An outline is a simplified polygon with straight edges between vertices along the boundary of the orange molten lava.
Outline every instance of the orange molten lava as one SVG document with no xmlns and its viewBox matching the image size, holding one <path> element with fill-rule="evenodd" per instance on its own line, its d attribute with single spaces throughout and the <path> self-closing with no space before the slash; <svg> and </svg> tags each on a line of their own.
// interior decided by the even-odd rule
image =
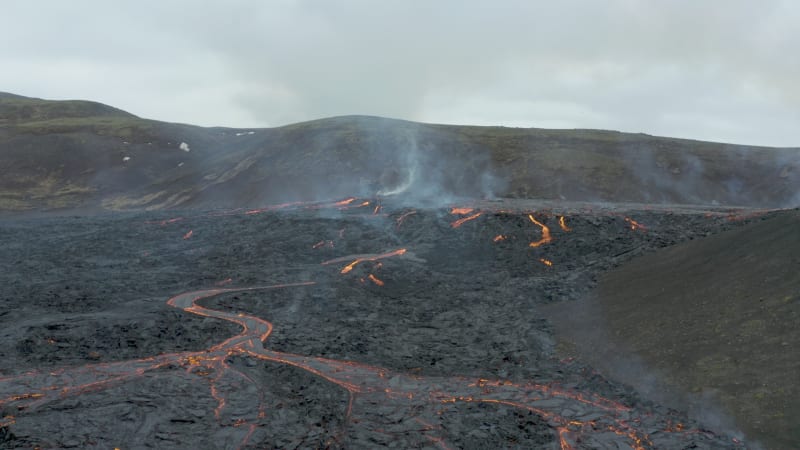
<svg viewBox="0 0 800 450">
<path fill-rule="evenodd" d="M 385 283 L 381 280 L 376 277 L 372 274 L 368 274 L 368 279 L 372 281 L 375 284 L 379 286 L 384 286 Z"/>
<path fill-rule="evenodd" d="M 631 230 L 639 230 L 646 231 L 646 227 L 642 225 L 634 220 L 627 217 L 623 218 L 629 225 Z"/>
<path fill-rule="evenodd" d="M 334 203 L 335 206 L 346 206 L 356 200 L 356 198 L 354 197 L 350 197 L 348 198 Z"/>
<path fill-rule="evenodd" d="M 567 438 L 567 434 L 570 430 L 566 427 L 558 427 L 559 440 L 560 446 L 562 450 L 572 450 L 573 448 L 569 443 Z"/>
<path fill-rule="evenodd" d="M 566 232 L 568 232 L 572 231 L 572 229 L 566 225 L 564 216 L 560 216 L 559 219 L 559 225 L 562 230 Z"/>
<path fill-rule="evenodd" d="M 493 242 L 499 242 L 505 240 L 506 238 L 505 236 L 501 234 L 502 235 L 498 235 L 493 238 Z"/>
<path fill-rule="evenodd" d="M 393 251 L 381 254 L 364 256 L 358 257 L 350 263 L 341 269 L 340 273 L 344 274 L 348 273 L 353 270 L 354 267 L 359 264 L 366 261 L 377 261 L 389 257 L 402 255 L 406 253 L 408 249 L 402 248 Z M 342 262 L 343 258 L 338 258 L 323 262 L 322 265 L 327 265 L 338 262 Z"/>
<path fill-rule="evenodd" d="M 453 207 L 450 212 L 450 214 L 464 215 L 472 213 L 473 209 L 475 208 L 461 207 Z"/>
<path fill-rule="evenodd" d="M 552 241 L 552 239 L 549 228 L 545 225 L 537 220 L 530 214 L 528 216 L 529 220 L 541 228 L 542 238 L 538 241 L 529 243 L 529 247 L 538 247 L 542 245 L 546 244 Z"/>
<path fill-rule="evenodd" d="M 184 240 L 186 240 L 192 237 L 193 235 L 193 231 L 191 230 L 189 230 L 183 237 Z"/>
<path fill-rule="evenodd" d="M 760 217 L 770 211 L 768 210 L 758 210 L 749 212 L 742 210 L 738 211 L 733 211 L 727 215 L 727 220 L 733 222 L 741 221 L 753 218 Z"/>
<path fill-rule="evenodd" d="M 469 216 L 463 217 L 451 223 L 451 227 L 456 228 L 460 227 L 465 222 L 473 220 L 482 215 L 482 212 L 478 212 Z"/>
<path fill-rule="evenodd" d="M 60 401 L 69 396 L 107 389 L 157 370 L 164 376 L 171 367 L 184 367 L 188 373 L 202 376 L 216 402 L 214 415 L 220 427 L 230 427 L 238 448 L 246 446 L 256 430 L 269 425 L 264 397 L 258 396 L 238 397 L 229 395 L 244 384 L 255 386 L 257 382 L 228 362 L 231 357 L 237 355 L 293 366 L 340 386 L 348 392 L 348 404 L 344 414 L 344 423 L 369 425 L 368 409 L 380 404 L 391 416 L 408 417 L 420 425 L 414 428 L 421 438 L 446 449 L 440 425 L 431 423 L 427 418 L 439 416 L 451 403 L 474 403 L 504 405 L 536 414 L 557 432 L 560 449 L 590 448 L 593 434 L 614 433 L 627 441 L 628 446 L 638 450 L 654 447 L 646 431 L 639 429 L 630 407 L 594 394 L 563 388 L 557 385 L 457 377 L 428 377 L 407 374 L 356 362 L 285 353 L 265 348 L 264 344 L 274 327 L 270 322 L 251 315 L 209 309 L 198 304 L 200 300 L 227 293 L 305 286 L 311 286 L 313 281 L 268 286 L 228 289 L 220 288 L 182 293 L 168 300 L 168 305 L 188 313 L 235 323 L 241 327 L 241 332 L 205 350 L 163 354 L 147 358 L 59 369 L 43 372 L 34 371 L 10 377 L 0 377 L 0 406 L 13 406 L 22 413 L 46 402 Z M 591 409 L 593 418 L 584 420 L 562 412 Z M 662 433 L 677 432 L 684 434 L 692 432 L 679 425 L 658 431 Z M 16 417 L 8 415 L 0 419 L 0 427 L 13 425 Z M 340 447 L 344 431 L 333 438 Z M 385 432 L 377 427 L 366 431 Z M 397 433 L 409 433 L 405 427 Z"/>
<path fill-rule="evenodd" d="M 540 258 L 539 261 L 545 265 L 549 267 L 551 267 L 553 266 L 553 262 L 544 258 Z"/>
</svg>

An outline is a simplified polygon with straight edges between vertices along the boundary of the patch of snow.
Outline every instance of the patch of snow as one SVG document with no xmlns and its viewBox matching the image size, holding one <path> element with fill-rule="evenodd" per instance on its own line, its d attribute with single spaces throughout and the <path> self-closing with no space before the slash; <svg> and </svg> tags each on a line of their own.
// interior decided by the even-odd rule
<svg viewBox="0 0 800 450">
<path fill-rule="evenodd" d="M 184 164 L 184 162 L 180 162 L 178 165 L 178 167 L 182 167 Z"/>
<path fill-rule="evenodd" d="M 190 150 L 188 143 L 182 142 L 181 143 L 179 146 L 180 149 L 186 152 L 189 152 Z"/>
<path fill-rule="evenodd" d="M 130 144 L 128 141 L 123 141 L 123 144 L 127 145 Z"/>
<path fill-rule="evenodd" d="M 127 162 L 127 161 L 131 160 L 131 157 L 127 156 L 123 157 L 123 162 Z"/>
<path fill-rule="evenodd" d="M 255 134 L 255 131 L 250 131 L 248 132 L 239 132 L 235 133 L 236 136 L 251 135 Z"/>
</svg>

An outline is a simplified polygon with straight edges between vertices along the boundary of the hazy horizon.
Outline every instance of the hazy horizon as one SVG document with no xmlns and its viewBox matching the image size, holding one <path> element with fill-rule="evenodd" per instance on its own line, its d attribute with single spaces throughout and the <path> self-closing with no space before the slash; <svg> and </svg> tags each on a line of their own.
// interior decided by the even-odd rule
<svg viewBox="0 0 800 450">
<path fill-rule="evenodd" d="M 378 3 L 354 0 L 337 2 L 295 1 L 256 2 L 241 0 L 200 5 L 187 1 L 119 3 L 83 0 L 67 3 L 41 0 L 5 4 L 7 23 L 0 32 L 6 42 L 13 42 L 1 56 L 0 91 L 48 99 L 79 99 L 101 102 L 146 118 L 205 126 L 270 127 L 340 115 L 368 115 L 431 123 L 569 129 L 602 129 L 736 144 L 800 147 L 796 126 L 800 119 L 800 60 L 789 55 L 800 54 L 800 36 L 792 30 L 800 18 L 800 5 L 789 1 L 752 2 L 712 0 L 699 4 L 685 0 L 657 4 L 636 0 L 618 0 L 601 3 L 575 0 L 557 3 L 511 1 L 500 4 L 482 1 L 421 3 L 390 1 Z"/>
</svg>

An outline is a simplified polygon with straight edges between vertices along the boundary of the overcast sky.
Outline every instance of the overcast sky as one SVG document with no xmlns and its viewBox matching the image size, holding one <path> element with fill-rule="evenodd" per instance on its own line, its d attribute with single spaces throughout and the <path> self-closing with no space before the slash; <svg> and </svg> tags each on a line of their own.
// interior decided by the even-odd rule
<svg viewBox="0 0 800 450">
<path fill-rule="evenodd" d="M 368 114 L 428 122 L 556 128 L 597 128 L 748 144 L 800 147 L 800 1 L 677 0 L 511 1 L 334 0 L 118 1 L 4 0 L 0 33 L 0 91 L 53 99 L 88 99 L 103 102 L 147 118 L 209 126 L 266 127 L 336 115 Z"/>
</svg>

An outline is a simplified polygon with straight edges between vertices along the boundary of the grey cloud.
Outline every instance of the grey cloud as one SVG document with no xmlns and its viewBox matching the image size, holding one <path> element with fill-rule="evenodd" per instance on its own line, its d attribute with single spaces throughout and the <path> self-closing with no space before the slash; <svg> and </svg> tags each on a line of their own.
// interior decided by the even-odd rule
<svg viewBox="0 0 800 450">
<path fill-rule="evenodd" d="M 519 1 L 302 1 L 154 2 L 116 3 L 82 0 L 67 3 L 37 0 L 6 5 L 9 26 L 0 31 L 3 41 L 17 44 L 0 58 L 4 67 L 18 68 L 0 75 L 3 88 L 23 94 L 63 98 L 81 96 L 107 102 L 147 117 L 209 125 L 269 126 L 341 114 L 366 114 L 449 123 L 473 121 L 485 124 L 618 129 L 684 137 L 766 145 L 799 145 L 795 125 L 800 117 L 800 59 L 800 36 L 794 30 L 800 18 L 800 5 L 790 1 L 753 2 L 736 0 L 650 2 L 641 0 L 539 2 Z M 67 68 L 65 78 L 48 67 Z M 20 71 L 39 72 L 27 77 Z"/>
</svg>

